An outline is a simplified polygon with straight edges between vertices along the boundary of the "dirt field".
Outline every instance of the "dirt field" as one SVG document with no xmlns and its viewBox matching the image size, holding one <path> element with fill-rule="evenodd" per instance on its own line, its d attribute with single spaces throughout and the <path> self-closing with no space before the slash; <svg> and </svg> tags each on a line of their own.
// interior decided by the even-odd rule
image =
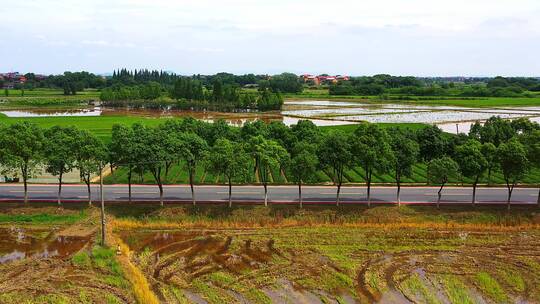
<svg viewBox="0 0 540 304">
<path fill-rule="evenodd" d="M 454 208 L 449 209 L 380 207 L 374 208 L 308 208 L 301 210 L 291 207 L 224 208 L 220 206 L 196 207 L 116 206 L 107 207 L 112 249 L 97 247 L 98 227 L 97 209 L 81 206 L 69 209 L 50 207 L 2 208 L 0 219 L 0 303 L 312 303 L 540 303 L 540 214 L 537 209 L 523 208 L 507 212 L 502 210 Z M 122 255 L 117 255 L 116 243 L 123 245 Z"/>
<path fill-rule="evenodd" d="M 137 253 L 133 260 L 144 272 L 161 300 L 168 303 L 196 302 L 223 303 L 223 298 L 232 303 L 353 303 L 357 302 L 400 303 L 501 303 L 505 302 L 534 303 L 540 302 L 540 235 L 538 231 L 497 233 L 455 230 L 445 231 L 407 229 L 395 231 L 385 231 L 363 228 L 275 228 L 271 229 L 214 230 L 121 232 L 122 237 Z"/>
<path fill-rule="evenodd" d="M 3 218 L 0 224 L 0 303 L 135 303 L 130 284 L 124 277 L 123 272 L 116 259 L 116 254 L 114 250 L 96 246 L 96 210 L 73 210 L 50 207 L 43 208 L 24 208 L 2 209 Z"/>
<path fill-rule="evenodd" d="M 238 209 L 221 212 L 211 207 L 195 209 L 187 207 L 174 207 L 159 209 L 149 207 L 117 220 L 117 233 L 134 252 L 132 260 L 145 274 L 154 292 L 162 302 L 171 303 L 482 303 L 540 303 L 540 231 L 537 224 L 539 214 L 534 210 L 518 210 L 508 213 L 498 210 L 477 210 L 451 209 L 440 211 L 418 208 L 400 210 L 396 208 L 335 210 L 314 208 L 302 211 L 287 209 Z"/>
</svg>

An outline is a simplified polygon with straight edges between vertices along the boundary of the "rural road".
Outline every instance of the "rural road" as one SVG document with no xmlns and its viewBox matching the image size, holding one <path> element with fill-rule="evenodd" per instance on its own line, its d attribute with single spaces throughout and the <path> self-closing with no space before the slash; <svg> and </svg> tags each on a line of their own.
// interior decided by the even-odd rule
<svg viewBox="0 0 540 304">
<path fill-rule="evenodd" d="M 402 187 L 401 203 L 416 204 L 430 204 L 436 202 L 438 187 Z M 336 187 L 330 186 L 304 186 L 303 191 L 303 199 L 305 204 L 330 204 L 335 201 Z M 205 186 L 195 186 L 196 199 L 198 203 L 226 202 L 228 197 L 228 188 L 224 186 Z M 264 190 L 262 186 L 233 186 L 233 202 L 238 203 L 263 203 Z M 298 203 L 298 190 L 296 186 L 269 186 L 269 201 L 275 203 Z M 29 188 L 29 200 L 35 202 L 55 202 L 57 195 L 57 185 L 31 184 Z M 470 203 L 472 188 L 446 187 L 443 191 L 441 203 L 446 204 L 457 204 Z M 477 201 L 481 204 L 502 204 L 506 203 L 507 192 L 505 188 L 477 188 Z M 191 202 L 191 194 L 189 185 L 172 185 L 164 187 L 164 202 Z M 151 185 L 132 185 L 132 200 L 139 202 L 159 202 L 159 194 L 157 186 Z M 22 184 L 0 184 L 0 202 L 13 202 L 22 201 L 24 196 Z M 538 188 L 515 188 L 512 198 L 512 204 L 537 204 Z M 124 202 L 128 200 L 128 190 L 127 185 L 104 185 L 104 192 L 106 202 Z M 358 203 L 366 201 L 366 187 L 342 187 L 341 203 Z M 62 193 L 63 201 L 87 201 L 87 191 L 85 185 L 64 185 Z M 372 203 L 394 203 L 396 199 L 396 187 L 372 187 Z M 92 196 L 93 202 L 99 200 L 99 185 L 92 185 Z"/>
</svg>

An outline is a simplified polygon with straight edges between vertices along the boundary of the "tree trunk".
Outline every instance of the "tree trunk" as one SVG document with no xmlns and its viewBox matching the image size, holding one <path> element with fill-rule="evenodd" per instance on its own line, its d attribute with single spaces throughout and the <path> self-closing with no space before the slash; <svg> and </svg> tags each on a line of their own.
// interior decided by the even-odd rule
<svg viewBox="0 0 540 304">
<path fill-rule="evenodd" d="M 370 193 L 371 181 L 371 173 L 369 173 L 366 169 L 366 174 L 367 192 L 367 198 L 368 208 L 372 207 L 371 206 L 371 197 Z"/>
<path fill-rule="evenodd" d="M 515 185 L 510 186 L 509 182 L 507 182 L 508 195 L 507 200 L 507 210 L 510 210 L 511 198 L 514 186 Z"/>
<path fill-rule="evenodd" d="M 441 194 L 443 188 L 445 184 L 446 183 L 442 183 L 442 184 L 438 192 L 437 205 L 437 209 L 440 209 L 440 202 L 442 194 L 442 192 Z"/>
<path fill-rule="evenodd" d="M 104 200 L 103 175 L 102 170 L 103 172 L 103 166 L 100 166 L 100 194 L 101 208 L 100 212 L 101 218 L 101 246 L 105 246 L 106 240 L 105 218 Z"/>
<path fill-rule="evenodd" d="M 476 192 L 477 186 L 479 179 L 479 177 L 477 176 L 474 183 L 473 184 L 473 188 L 472 201 L 472 205 L 473 207 L 476 206 Z"/>
<path fill-rule="evenodd" d="M 540 188 L 539 191 L 537 201 L 537 205 L 540 209 Z"/>
<path fill-rule="evenodd" d="M 24 202 L 25 204 L 28 203 L 28 187 L 27 183 L 28 175 L 28 170 L 27 166 L 24 166 L 22 171 L 23 175 L 24 193 Z"/>
<path fill-rule="evenodd" d="M 89 180 L 87 181 L 85 181 L 85 182 L 87 186 L 88 197 L 88 201 L 89 205 L 92 205 L 91 193 L 91 189 Z"/>
<path fill-rule="evenodd" d="M 62 202 L 61 201 L 62 182 L 63 173 L 62 171 L 59 175 L 59 181 L 58 194 L 57 201 L 58 205 L 61 205 Z"/>
<path fill-rule="evenodd" d="M 492 167 L 488 168 L 488 186 L 491 186 L 491 176 L 492 168 L 490 168 Z"/>
<path fill-rule="evenodd" d="M 192 197 L 192 203 L 194 207 L 196 204 L 195 194 L 194 190 L 193 179 L 193 174 L 194 176 L 193 170 L 190 170 L 189 178 L 191 191 Z"/>
<path fill-rule="evenodd" d="M 267 183 L 265 183 L 267 182 L 263 183 L 264 189 L 264 204 L 266 208 L 268 205 L 268 198 Z"/>
<path fill-rule="evenodd" d="M 370 193 L 371 181 L 368 181 L 367 188 L 367 194 L 368 208 L 372 207 L 371 206 L 371 197 Z"/>
<path fill-rule="evenodd" d="M 158 183 L 159 192 L 160 206 L 164 207 L 163 194 L 163 186 L 160 180 Z"/>
<path fill-rule="evenodd" d="M 299 201 L 299 204 L 300 208 L 303 208 L 302 193 L 302 181 L 300 180 L 298 184 Z"/>
<path fill-rule="evenodd" d="M 339 206 L 340 202 L 340 197 L 341 183 L 338 183 L 337 188 L 336 202 L 336 206 Z"/>
<path fill-rule="evenodd" d="M 132 167 L 130 164 L 128 174 L 128 198 L 130 204 L 132 201 Z"/>
<path fill-rule="evenodd" d="M 397 203 L 400 208 L 400 205 L 401 207 L 400 196 L 401 185 L 399 177 L 396 182 L 397 182 Z"/>
<path fill-rule="evenodd" d="M 228 198 L 228 202 L 229 208 L 232 208 L 232 184 L 231 179 L 229 176 L 228 181 L 229 190 L 228 195 L 229 193 Z"/>
</svg>

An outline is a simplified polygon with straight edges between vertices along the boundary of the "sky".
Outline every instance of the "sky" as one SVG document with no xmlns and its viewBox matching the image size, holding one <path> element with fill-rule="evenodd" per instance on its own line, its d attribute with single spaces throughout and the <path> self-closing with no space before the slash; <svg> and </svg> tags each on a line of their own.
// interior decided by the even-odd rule
<svg viewBox="0 0 540 304">
<path fill-rule="evenodd" d="M 0 72 L 14 71 L 50 74 L 84 70 L 96 73 L 109 73 L 118 68 L 143 68 L 169 70 L 183 75 L 211 74 L 219 72 L 269 74 L 285 72 L 320 74 L 372 75 L 382 73 L 397 75 L 432 76 L 540 76 L 540 0 L 254 0 L 82 0 L 0 0 Z"/>
</svg>

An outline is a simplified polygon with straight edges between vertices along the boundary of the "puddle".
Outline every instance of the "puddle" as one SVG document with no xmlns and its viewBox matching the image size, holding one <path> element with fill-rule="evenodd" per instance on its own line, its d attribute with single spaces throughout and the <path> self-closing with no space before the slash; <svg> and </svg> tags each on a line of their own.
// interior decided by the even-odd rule
<svg viewBox="0 0 540 304">
<path fill-rule="evenodd" d="M 70 256 L 84 247 L 90 241 L 90 237 L 77 237 L 55 236 L 53 232 L 38 230 L 26 230 L 19 228 L 0 228 L 0 264 L 8 263 L 17 260 L 28 258 L 37 258 L 37 259 L 54 257 L 65 258 Z"/>
<path fill-rule="evenodd" d="M 16 118 L 31 117 L 57 117 L 80 116 L 100 116 L 102 112 L 100 107 L 94 107 L 94 108 L 67 110 L 38 109 L 26 110 L 23 111 L 19 110 L 12 110 L 0 111 L 0 112 L 8 117 Z"/>
</svg>

